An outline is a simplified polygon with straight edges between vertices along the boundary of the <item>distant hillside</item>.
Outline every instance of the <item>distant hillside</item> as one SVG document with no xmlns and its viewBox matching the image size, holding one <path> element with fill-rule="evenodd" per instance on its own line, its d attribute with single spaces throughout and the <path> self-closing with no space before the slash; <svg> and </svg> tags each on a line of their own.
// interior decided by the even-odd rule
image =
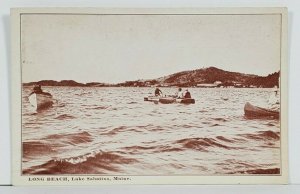
<svg viewBox="0 0 300 194">
<path fill-rule="evenodd" d="M 280 73 L 278 72 L 274 72 L 276 73 L 269 74 L 269 75 L 265 77 L 259 76 L 253 78 L 249 78 L 245 83 L 247 85 L 253 85 L 259 87 L 259 86 L 268 88 L 276 86 L 278 87 L 279 85 L 279 79 Z"/>
<path fill-rule="evenodd" d="M 197 87 L 257 87 L 270 88 L 276 86 L 278 86 L 278 82 L 280 73 L 278 72 L 273 73 L 266 76 L 260 76 L 227 71 L 213 67 L 212 67 L 188 71 L 184 71 L 173 74 L 155 79 L 149 80 L 145 80 L 127 81 L 122 83 L 116 84 L 108 84 L 96 82 L 92 82 L 84 84 L 71 80 L 56 81 L 52 80 L 44 80 L 37 82 L 24 83 L 23 86 L 32 86 L 38 84 L 42 86 L 55 86 L 88 87 L 102 87 L 106 86 L 121 87 L 135 87 L 164 86 Z"/>
<path fill-rule="evenodd" d="M 256 75 L 246 74 L 235 72 L 224 71 L 224 70 L 213 67 L 205 68 L 194 70 L 188 71 L 184 71 L 173 74 L 155 79 L 151 80 L 144 80 L 130 81 L 118 84 L 118 85 L 123 86 L 151 86 L 155 85 L 160 86 L 172 86 L 191 87 L 204 85 L 208 85 L 218 87 L 226 87 L 230 86 L 239 87 L 273 87 L 278 84 L 279 72 L 276 72 L 265 77 Z"/>
<path fill-rule="evenodd" d="M 106 86 L 107 84 L 96 82 L 92 82 L 84 84 L 83 83 L 79 83 L 75 81 L 71 80 L 64 80 L 57 82 L 59 81 L 49 80 L 41 80 L 43 81 L 34 82 L 24 83 L 23 86 L 31 86 L 35 85 L 48 86 L 62 86 L 79 87 L 97 87 Z"/>
<path fill-rule="evenodd" d="M 164 84 L 175 85 L 190 85 L 201 84 L 205 83 L 206 84 L 215 83 L 213 82 L 219 81 L 223 83 L 232 83 L 236 82 L 245 83 L 248 79 L 254 79 L 258 76 L 232 72 L 226 71 L 213 67 L 208 67 L 210 68 L 205 68 L 189 71 L 185 71 L 173 74 L 169 76 L 165 79 L 163 81 Z"/>
</svg>

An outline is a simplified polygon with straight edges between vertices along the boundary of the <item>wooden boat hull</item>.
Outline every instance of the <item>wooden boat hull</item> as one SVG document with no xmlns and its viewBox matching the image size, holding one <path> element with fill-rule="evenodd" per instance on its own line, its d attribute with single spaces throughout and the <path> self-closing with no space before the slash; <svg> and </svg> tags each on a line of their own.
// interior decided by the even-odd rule
<svg viewBox="0 0 300 194">
<path fill-rule="evenodd" d="M 167 104 L 175 103 L 188 104 L 195 104 L 195 99 L 189 98 L 178 99 L 176 98 L 170 97 L 166 97 L 164 98 L 160 98 L 159 101 L 160 103 Z"/>
<path fill-rule="evenodd" d="M 157 102 L 155 103 L 159 102 L 163 104 L 182 103 L 180 104 L 193 104 L 195 103 L 195 99 L 189 98 L 184 98 L 180 99 L 176 98 L 175 97 L 170 95 L 171 96 L 160 97 L 162 96 L 152 96 L 144 97 L 144 101 Z"/>
<path fill-rule="evenodd" d="M 34 93 L 32 94 L 28 97 L 28 98 L 31 105 L 34 109 L 38 111 L 39 110 L 45 109 L 51 107 L 53 104 L 53 100 L 51 95 L 39 94 Z"/>
<path fill-rule="evenodd" d="M 160 96 L 147 96 L 149 97 L 144 97 L 144 101 L 148 101 L 152 102 L 157 101 L 159 100 Z"/>
<path fill-rule="evenodd" d="M 251 117 L 266 117 L 279 118 L 279 111 L 275 111 L 259 107 L 253 105 L 248 102 L 247 102 L 244 107 L 244 111 L 246 116 Z"/>
<path fill-rule="evenodd" d="M 187 104 L 195 104 L 195 99 L 189 98 L 186 98 L 182 99 L 176 99 L 177 104 L 178 103 Z"/>
<path fill-rule="evenodd" d="M 169 104 L 177 102 L 176 101 L 176 99 L 171 97 L 162 97 L 164 98 L 159 98 L 159 102 L 165 104 Z"/>
</svg>

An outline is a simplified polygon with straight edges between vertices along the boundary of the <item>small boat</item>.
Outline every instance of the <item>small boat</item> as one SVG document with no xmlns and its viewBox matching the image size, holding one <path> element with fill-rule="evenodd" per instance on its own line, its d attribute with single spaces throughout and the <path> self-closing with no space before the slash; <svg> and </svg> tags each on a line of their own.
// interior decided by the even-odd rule
<svg viewBox="0 0 300 194">
<path fill-rule="evenodd" d="M 159 98 L 159 102 L 165 104 L 169 104 L 177 102 L 176 101 L 176 99 L 172 97 L 161 97 L 163 98 Z"/>
<path fill-rule="evenodd" d="M 148 101 L 157 103 L 159 102 L 163 104 L 179 103 L 186 104 L 193 104 L 195 103 L 195 99 L 189 98 L 176 98 L 175 96 L 169 95 L 167 96 L 163 96 L 165 97 L 159 96 L 152 96 L 144 97 L 144 101 Z"/>
<path fill-rule="evenodd" d="M 187 104 L 195 104 L 195 99 L 191 98 L 185 98 L 181 99 L 176 99 L 177 104 L 178 103 Z"/>
<path fill-rule="evenodd" d="M 53 104 L 53 99 L 51 95 L 52 94 L 46 93 L 31 93 L 28 98 L 30 103 L 34 109 L 38 111 L 39 110 L 45 109 L 51 107 Z"/>
<path fill-rule="evenodd" d="M 179 98 L 169 97 L 162 97 L 164 98 L 159 98 L 159 102 L 165 104 L 177 103 L 186 104 L 195 104 L 195 99 L 189 98 L 181 98 L 177 99 Z"/>
<path fill-rule="evenodd" d="M 244 107 L 244 111 L 246 116 L 251 117 L 266 117 L 279 118 L 279 113 L 280 115 L 279 111 L 276 111 L 259 107 L 253 105 L 248 102 L 247 102 Z"/>
<path fill-rule="evenodd" d="M 160 98 L 175 98 L 175 96 L 170 95 L 167 95 L 163 96 L 150 96 L 144 97 L 144 101 L 157 102 L 158 102 Z"/>
<path fill-rule="evenodd" d="M 147 96 L 149 97 L 144 97 L 144 101 L 149 101 L 153 102 L 154 101 L 158 101 L 160 97 L 161 96 Z"/>
<path fill-rule="evenodd" d="M 229 98 L 225 97 L 221 97 L 221 99 L 225 101 L 229 100 Z"/>
</svg>

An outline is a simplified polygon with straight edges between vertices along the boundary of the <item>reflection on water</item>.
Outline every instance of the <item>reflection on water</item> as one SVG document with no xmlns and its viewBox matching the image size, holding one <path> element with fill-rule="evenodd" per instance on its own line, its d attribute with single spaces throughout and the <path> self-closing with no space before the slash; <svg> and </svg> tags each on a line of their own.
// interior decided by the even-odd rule
<svg viewBox="0 0 300 194">
<path fill-rule="evenodd" d="M 256 105 L 266 106 L 271 89 L 210 89 L 190 88 L 192 96 L 196 100 L 195 104 L 188 105 L 178 104 L 158 104 L 143 101 L 143 97 L 153 94 L 153 88 L 112 88 L 44 87 L 45 91 L 50 92 L 57 101 L 52 108 L 36 113 L 30 107 L 27 97 L 30 92 L 30 88 L 25 88 L 23 92 L 22 134 L 23 158 L 22 166 L 24 174 L 107 174 L 140 175 L 211 175 L 234 174 L 280 174 L 280 125 L 279 120 L 265 119 L 248 119 L 244 117 L 243 107 L 246 101 Z M 164 94 L 175 94 L 176 88 L 162 88 Z"/>
</svg>

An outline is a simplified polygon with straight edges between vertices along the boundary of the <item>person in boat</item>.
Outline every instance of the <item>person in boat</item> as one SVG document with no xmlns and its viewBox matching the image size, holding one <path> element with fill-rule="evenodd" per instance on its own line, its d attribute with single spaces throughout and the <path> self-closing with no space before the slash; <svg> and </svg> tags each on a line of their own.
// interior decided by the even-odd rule
<svg viewBox="0 0 300 194">
<path fill-rule="evenodd" d="M 183 98 L 183 93 L 182 88 L 178 88 L 178 91 L 176 95 L 177 98 Z"/>
<path fill-rule="evenodd" d="M 156 86 L 155 92 L 155 96 L 162 96 L 162 91 L 157 87 Z"/>
<path fill-rule="evenodd" d="M 33 93 L 37 93 L 38 94 L 43 93 L 42 88 L 41 90 L 41 85 L 35 85 L 33 88 L 32 94 Z"/>
<path fill-rule="evenodd" d="M 275 89 L 271 94 L 268 101 L 269 107 L 271 110 L 279 110 L 280 104 L 279 94 L 277 93 L 279 93 L 277 89 Z"/>
<path fill-rule="evenodd" d="M 184 98 L 191 98 L 191 93 L 187 90 L 189 89 L 186 89 L 184 94 Z"/>
<path fill-rule="evenodd" d="M 37 94 L 41 94 L 45 95 L 52 96 L 51 94 L 43 91 L 41 87 L 41 85 L 35 85 L 33 88 L 33 89 L 30 95 L 34 93 Z"/>
</svg>

